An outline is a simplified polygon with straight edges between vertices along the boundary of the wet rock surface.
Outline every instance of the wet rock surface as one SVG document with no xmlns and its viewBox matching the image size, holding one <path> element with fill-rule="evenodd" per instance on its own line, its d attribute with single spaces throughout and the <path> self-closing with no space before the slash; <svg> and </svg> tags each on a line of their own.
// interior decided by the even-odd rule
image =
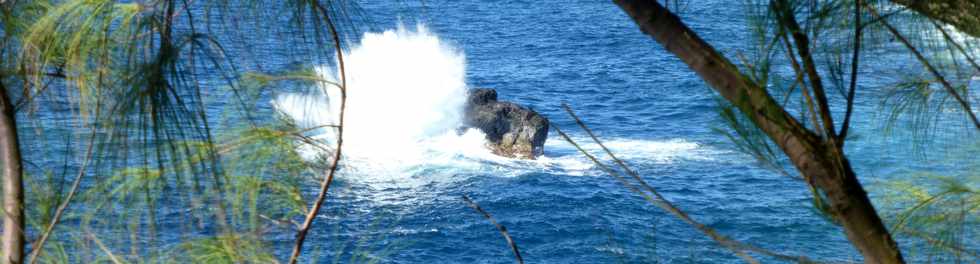
<svg viewBox="0 0 980 264">
<path fill-rule="evenodd" d="M 478 88 L 470 90 L 464 112 L 464 128 L 474 128 L 478 129 L 486 134 L 487 145 L 495 154 L 508 157 L 528 159 L 534 159 L 542 154 L 549 127 L 549 120 L 527 107 L 510 102 L 497 100 L 497 94 L 494 89 Z"/>
</svg>

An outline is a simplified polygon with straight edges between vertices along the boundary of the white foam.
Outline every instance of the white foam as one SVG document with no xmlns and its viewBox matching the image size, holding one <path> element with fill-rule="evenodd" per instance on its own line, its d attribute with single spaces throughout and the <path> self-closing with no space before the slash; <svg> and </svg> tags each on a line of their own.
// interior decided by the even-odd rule
<svg viewBox="0 0 980 264">
<path fill-rule="evenodd" d="M 619 158 L 624 160 L 645 161 L 659 163 L 670 163 L 679 160 L 687 160 L 710 161 L 722 152 L 698 143 L 680 139 L 654 140 L 622 138 L 601 139 L 604 145 Z M 576 142 L 584 149 L 598 158 L 606 160 L 607 156 L 600 146 L 587 137 L 577 137 L 573 136 L 572 140 Z M 571 151 L 577 151 L 574 147 L 561 138 L 552 138 L 547 141 L 546 148 L 551 149 L 559 149 Z"/>
<path fill-rule="evenodd" d="M 462 156 L 482 157 L 491 154 L 483 146 L 485 137 L 479 131 L 455 132 L 461 123 L 462 108 L 466 98 L 467 88 L 465 81 L 465 57 L 460 51 L 444 42 L 420 24 L 413 31 L 404 27 L 379 33 L 365 33 L 359 44 L 344 53 L 347 94 L 344 143 L 345 162 L 348 168 L 358 171 L 358 178 L 382 181 L 396 179 L 398 175 L 425 165 L 439 166 L 452 164 Z M 304 128 L 336 124 L 339 119 L 340 89 L 334 85 L 324 84 L 307 93 L 279 95 L 273 102 L 274 108 Z M 332 127 L 314 131 L 310 136 L 332 146 L 336 135 Z M 317 66 L 316 72 L 324 79 L 337 83 L 341 78 L 335 69 Z M 308 159 L 321 154 L 319 149 L 306 146 L 301 150 Z"/>
<path fill-rule="evenodd" d="M 344 141 L 345 166 L 341 178 L 371 183 L 374 187 L 381 183 L 391 183 L 383 187 L 416 186 L 434 181 L 451 180 L 458 175 L 475 174 L 507 177 L 536 172 L 564 175 L 583 175 L 596 174 L 592 163 L 558 137 L 548 139 L 544 156 L 536 160 L 518 160 L 493 155 L 485 146 L 485 134 L 472 128 L 463 134 L 456 131 L 460 124 L 467 91 L 465 79 L 465 57 L 460 51 L 444 42 L 420 24 L 413 31 L 402 27 L 380 33 L 366 33 L 360 43 L 344 53 L 347 81 L 347 102 Z M 278 95 L 272 103 L 282 115 L 295 121 L 299 127 L 308 128 L 336 124 L 339 117 L 339 87 L 323 84 L 309 92 Z M 704 159 L 703 147 L 695 143 L 679 140 L 655 141 L 631 139 L 609 139 L 605 143 L 624 159 L 640 159 L 667 162 L 677 159 Z M 307 134 L 328 146 L 334 146 L 335 128 L 319 128 Z M 331 67 L 317 67 L 316 72 L 324 79 L 335 82 L 341 78 Z M 304 157 L 311 159 L 329 154 L 308 145 L 303 145 L 300 150 Z M 600 154 L 598 144 L 583 144 L 594 154 Z"/>
</svg>

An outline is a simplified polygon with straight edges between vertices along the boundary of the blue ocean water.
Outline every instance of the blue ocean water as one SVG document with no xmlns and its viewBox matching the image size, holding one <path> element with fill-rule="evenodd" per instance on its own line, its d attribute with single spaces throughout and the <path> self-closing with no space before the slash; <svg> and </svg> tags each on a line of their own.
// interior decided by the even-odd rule
<svg viewBox="0 0 980 264">
<path fill-rule="evenodd" d="M 538 111 L 579 140 L 587 139 L 560 106 L 566 102 L 628 163 L 665 196 L 696 219 L 733 238 L 779 252 L 829 260 L 861 259 L 840 228 L 833 225 L 812 208 L 811 194 L 803 182 L 761 168 L 751 156 L 736 152 L 732 144 L 714 129 L 724 126 L 718 117 L 716 95 L 681 62 L 636 28 L 630 19 L 612 3 L 601 1 L 428 1 L 410 2 L 366 1 L 360 4 L 371 32 L 422 23 L 443 40 L 465 54 L 467 85 L 497 89 L 502 99 L 521 103 Z M 664 211 L 648 203 L 599 170 L 552 132 L 544 156 L 554 164 L 479 161 L 475 169 L 455 163 L 410 169 L 370 181 L 340 178 L 309 242 L 312 254 L 345 259 L 361 252 L 393 263 L 512 263 L 513 255 L 496 229 L 459 198 L 466 194 L 507 227 L 528 263 L 644 263 L 648 262 L 715 263 L 740 262 L 733 254 Z M 939 165 L 907 162 L 914 154 L 902 153 L 901 140 L 876 133 L 882 125 L 876 88 L 899 78 L 888 74 L 913 61 L 886 47 L 868 59 L 862 72 L 876 73 L 861 82 L 867 89 L 860 91 L 852 145 L 848 150 L 858 174 L 868 186 L 901 170 L 936 169 Z M 701 1 L 681 7 L 683 19 L 696 31 L 727 55 L 748 49 L 751 35 L 742 4 L 729 1 Z"/>
<path fill-rule="evenodd" d="M 375 32 L 421 24 L 465 57 L 465 81 L 469 87 L 495 88 L 501 98 L 531 107 L 582 142 L 588 137 L 560 107 L 566 102 L 611 148 L 669 200 L 701 222 L 732 238 L 774 251 L 824 260 L 861 259 L 842 231 L 814 210 L 807 184 L 763 168 L 752 157 L 737 151 L 732 143 L 714 129 L 725 127 L 719 118 L 716 94 L 680 61 L 639 30 L 618 7 L 607 1 L 475 1 L 430 0 L 422 1 L 359 1 L 359 30 Z M 701 233 L 638 196 L 601 171 L 552 131 L 541 162 L 533 162 L 451 155 L 440 161 L 409 164 L 369 158 L 346 170 L 332 188 L 307 242 L 304 262 L 345 262 L 364 254 L 385 263 L 513 263 L 512 253 L 497 229 L 460 199 L 464 195 L 473 199 L 510 232 L 527 263 L 737 263 L 741 260 Z M 867 186 L 909 170 L 957 171 L 959 167 L 938 161 L 913 162 L 918 156 L 901 137 L 881 137 L 880 92 L 877 88 L 902 78 L 896 74 L 915 61 L 887 44 L 866 57 L 861 83 L 853 131 L 847 150 L 857 174 Z M 685 22 L 728 56 L 751 49 L 750 30 L 742 1 L 690 1 L 679 10 Z M 229 43 L 228 52 L 256 60 L 303 52 L 276 40 L 276 36 L 261 36 L 257 49 L 269 54 L 252 55 Z M 963 138 L 959 129 L 950 135 L 939 132 L 934 144 L 940 148 L 977 141 L 975 132 Z M 297 62 L 270 59 L 248 69 L 274 72 Z M 290 233 L 268 238 L 285 257 L 294 238 Z M 403 128 L 392 126 L 384 133 L 399 134 Z M 213 116 L 220 116 L 224 108 L 215 105 Z M 586 144 L 589 150 L 598 151 L 594 144 Z M 373 170 L 393 166 L 398 170 Z M 312 197 L 315 187 L 305 191 Z M 378 108 L 379 112 L 399 110 Z"/>
</svg>

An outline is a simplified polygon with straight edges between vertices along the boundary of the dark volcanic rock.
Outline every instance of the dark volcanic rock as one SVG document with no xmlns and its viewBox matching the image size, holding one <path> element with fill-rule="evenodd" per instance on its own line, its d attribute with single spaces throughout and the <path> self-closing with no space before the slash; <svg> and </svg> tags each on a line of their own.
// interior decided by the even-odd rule
<svg viewBox="0 0 980 264">
<path fill-rule="evenodd" d="M 476 128 L 485 133 L 489 148 L 497 155 L 519 158 L 534 159 L 543 153 L 543 149 L 549 128 L 549 121 L 531 109 L 514 103 L 497 101 L 497 92 L 493 89 L 480 89 L 472 89 L 469 94 L 464 113 L 464 126 L 468 128 Z"/>
</svg>

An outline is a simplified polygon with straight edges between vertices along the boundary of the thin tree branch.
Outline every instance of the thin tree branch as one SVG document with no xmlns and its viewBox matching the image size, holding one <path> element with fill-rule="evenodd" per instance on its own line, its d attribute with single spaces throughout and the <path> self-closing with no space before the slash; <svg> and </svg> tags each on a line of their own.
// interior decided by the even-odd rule
<svg viewBox="0 0 980 264">
<path fill-rule="evenodd" d="M 805 101 L 809 115 L 805 114 L 803 115 L 809 117 L 814 126 L 819 126 L 819 122 L 817 118 L 817 114 L 813 97 L 811 95 L 810 90 L 803 81 L 805 74 L 796 57 L 792 54 L 794 49 L 785 31 L 782 31 L 781 36 L 785 45 L 787 56 L 790 60 L 792 68 L 796 74 L 794 85 L 798 84 L 805 99 Z M 825 130 L 814 129 L 819 135 Z"/>
<path fill-rule="evenodd" d="M 598 139 L 591 130 L 574 112 L 567 104 L 563 104 L 564 109 L 589 136 L 614 162 L 634 180 L 636 184 L 631 184 L 619 173 L 603 163 L 585 150 L 558 127 L 554 126 L 557 132 L 567 141 L 572 144 L 583 154 L 605 171 L 635 192 L 639 194 L 652 203 L 677 217 L 730 250 L 748 263 L 760 263 L 755 259 L 744 251 L 750 251 L 785 260 L 807 263 L 815 262 L 804 256 L 793 256 L 778 253 L 732 239 L 719 233 L 715 230 L 693 219 L 685 212 L 665 198 L 642 178 L 636 171 L 631 169 L 623 160 L 619 158 Z M 641 186 L 642 190 L 635 186 Z"/>
<path fill-rule="evenodd" d="M 110 259 L 114 264 L 122 264 L 125 262 L 120 261 L 117 256 L 110 251 L 94 234 L 90 232 L 86 232 L 90 240 L 91 240 L 96 243 L 96 244 Z"/>
<path fill-rule="evenodd" d="M 301 228 L 301 224 L 297 222 L 290 220 L 284 220 L 274 219 L 262 214 L 257 215 L 261 218 L 280 226 L 287 227 L 290 229 L 295 231 L 300 229 Z"/>
<path fill-rule="evenodd" d="M 829 149 L 830 145 L 823 139 L 805 127 L 769 95 L 765 86 L 756 83 L 739 71 L 736 66 L 685 24 L 678 16 L 665 8 L 658 1 L 628 0 L 614 0 L 633 20 L 642 32 L 650 36 L 671 53 L 675 55 L 724 98 L 735 106 L 758 127 L 782 150 L 811 186 L 820 189 L 826 196 L 829 207 L 843 227 L 848 238 L 861 253 L 867 263 L 903 263 L 902 254 L 878 215 L 874 207 L 843 154 Z"/>
<path fill-rule="evenodd" d="M 851 118 L 853 111 L 853 106 L 858 74 L 857 75 L 858 70 L 862 36 L 861 15 L 861 8 L 862 4 L 861 0 L 855 0 L 854 13 L 855 32 L 851 65 L 851 73 L 848 93 L 846 98 L 847 103 L 844 120 L 841 126 L 840 132 L 838 135 L 838 148 L 843 148 L 849 129 Z"/>
<path fill-rule="evenodd" d="M 946 41 L 955 47 L 977 71 L 980 75 L 980 66 L 975 59 L 971 56 L 969 52 L 966 51 L 964 47 L 955 41 L 950 35 L 947 30 L 944 29 L 943 26 L 934 20 L 930 20 L 936 29 L 940 31 Z"/>
<path fill-rule="evenodd" d="M 315 76 L 295 75 L 282 75 L 280 76 L 264 74 L 251 74 L 254 76 L 262 78 L 269 81 L 286 81 L 290 80 L 311 81 L 330 85 L 336 87 L 340 88 L 341 85 L 335 82 L 328 80 L 324 78 Z"/>
<path fill-rule="evenodd" d="M 810 41 L 806 34 L 802 30 L 796 20 L 792 6 L 789 5 L 786 0 L 774 0 L 772 3 L 775 9 L 776 16 L 781 20 L 783 25 L 788 29 L 793 38 L 794 42 L 797 47 L 797 51 L 802 61 L 815 97 L 820 114 L 821 120 L 823 124 L 824 134 L 826 138 L 833 141 L 836 136 L 833 120 L 822 81 L 816 68 L 809 45 Z"/>
<path fill-rule="evenodd" d="M 914 206 L 906 210 L 897 216 L 898 220 L 893 225 L 892 223 L 891 229 L 894 230 L 905 227 L 905 222 L 915 213 L 920 209 L 928 205 L 934 201 L 946 195 L 951 194 L 956 192 L 952 190 L 947 190 L 947 191 L 939 193 L 929 198 L 918 203 Z"/>
<path fill-rule="evenodd" d="M 478 204 L 473 201 L 467 196 L 463 194 L 462 198 L 468 205 L 480 213 L 498 229 L 501 234 L 506 240 L 512 251 L 514 253 L 516 262 L 520 264 L 524 263 L 523 259 L 521 255 L 518 247 L 512 238 L 509 234 L 505 226 L 498 223 L 488 212 L 481 208 Z"/>
<path fill-rule="evenodd" d="M 783 97 L 782 104 L 783 106 L 787 105 L 789 100 L 790 99 L 792 94 L 795 90 L 797 86 L 802 86 L 803 84 L 803 75 L 798 71 L 794 71 L 796 72 L 793 83 L 791 84 L 789 89 L 787 91 L 784 98 Z M 793 61 L 795 63 L 795 58 L 791 58 Z M 812 109 L 812 104 L 808 104 L 808 107 L 809 105 Z M 807 95 L 807 98 L 809 98 L 809 95 Z M 798 69 L 797 67 L 793 70 Z"/>
<path fill-rule="evenodd" d="M 337 125 L 337 142 L 333 159 L 326 177 L 323 181 L 316 201 L 308 213 L 296 236 L 296 241 L 288 264 L 293 264 L 297 263 L 299 257 L 306 237 L 311 227 L 316 216 L 321 208 L 336 173 L 342 154 L 343 137 L 346 103 L 346 77 L 342 45 L 341 47 L 340 37 L 329 15 L 329 12 L 317 1 L 312 1 L 316 8 L 321 12 L 333 38 L 340 71 L 341 85 L 339 88 L 341 93 L 339 116 L 339 121 Z"/>
<path fill-rule="evenodd" d="M 883 19 L 879 22 L 908 49 L 912 52 L 915 56 L 927 69 L 943 86 L 948 93 L 958 102 L 974 125 L 978 131 L 980 128 L 980 122 L 974 113 L 970 105 L 943 76 L 928 60 L 921 52 L 912 45 L 910 41 L 901 34 L 897 29 L 887 22 L 888 21 Z M 866 5 L 871 14 L 875 17 L 879 17 L 878 13 L 874 7 L 870 5 Z"/>
<path fill-rule="evenodd" d="M 86 151 L 85 158 L 78 171 L 70 189 L 64 201 L 60 204 L 47 227 L 38 240 L 32 246 L 32 251 L 30 257 L 30 263 L 33 264 L 37 263 L 38 258 L 43 250 L 44 244 L 53 232 L 55 227 L 59 222 L 64 213 L 69 206 L 73 198 L 79 189 L 81 181 L 93 156 L 93 151 L 95 143 L 95 139 L 97 134 L 93 126 L 90 138 Z M 96 111 L 96 117 L 98 114 L 98 105 Z"/>
</svg>

